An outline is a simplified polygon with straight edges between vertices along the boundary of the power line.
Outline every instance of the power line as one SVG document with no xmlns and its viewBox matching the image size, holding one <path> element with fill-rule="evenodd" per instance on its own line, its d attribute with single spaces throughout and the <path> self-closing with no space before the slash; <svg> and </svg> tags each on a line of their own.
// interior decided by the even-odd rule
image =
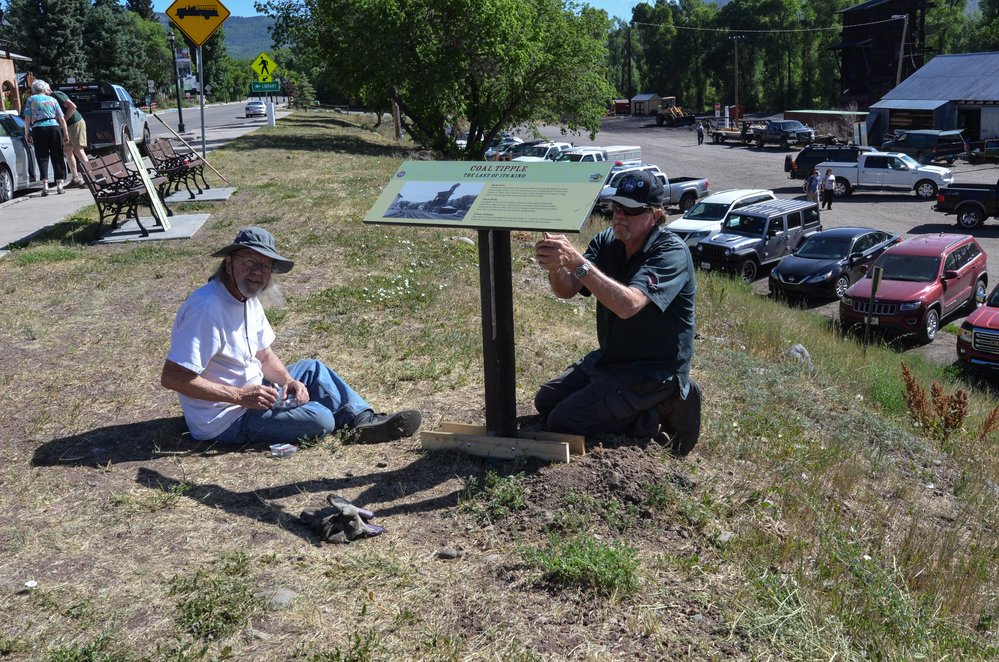
<svg viewBox="0 0 999 662">
<path fill-rule="evenodd" d="M 733 33 L 738 34 L 745 33 L 766 34 L 799 33 L 837 31 L 841 31 L 847 27 L 854 28 L 880 24 L 891 22 L 895 22 L 895 18 L 843 26 L 835 26 L 815 28 L 771 29 L 743 29 L 721 28 L 697 27 L 677 25 L 671 25 L 659 23 L 631 22 L 632 26 L 642 25 L 652 27 L 672 27 L 678 30 L 684 30 L 723 33 Z"/>
</svg>

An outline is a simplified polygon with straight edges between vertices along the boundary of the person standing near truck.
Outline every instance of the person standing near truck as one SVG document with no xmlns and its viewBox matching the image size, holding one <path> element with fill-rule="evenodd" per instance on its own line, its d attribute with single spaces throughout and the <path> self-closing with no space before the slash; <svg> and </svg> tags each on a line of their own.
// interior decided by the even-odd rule
<svg viewBox="0 0 999 662">
<path fill-rule="evenodd" d="M 37 79 L 31 85 L 32 95 L 28 97 L 24 105 L 24 115 L 26 138 L 29 144 L 33 144 L 40 177 L 43 185 L 42 196 L 49 196 L 48 177 L 49 162 L 51 160 L 56 182 L 57 193 L 62 194 L 65 171 L 63 144 L 69 142 L 68 131 L 63 113 L 58 101 L 50 95 L 51 89 L 45 80 Z"/>
<path fill-rule="evenodd" d="M 812 173 L 806 180 L 803 185 L 803 189 L 806 194 L 806 199 L 810 202 L 819 203 L 819 193 L 823 183 L 823 178 L 820 176 L 818 168 L 813 168 Z"/>
<path fill-rule="evenodd" d="M 63 92 L 59 90 L 49 92 L 60 104 L 65 116 L 69 140 L 64 146 L 64 152 L 72 178 L 69 182 L 75 186 L 82 186 L 84 181 L 78 170 L 77 159 L 83 164 L 88 160 L 85 150 L 87 145 L 86 122 L 73 101 Z"/>
<path fill-rule="evenodd" d="M 822 207 L 831 211 L 832 202 L 836 184 L 836 180 L 832 168 L 827 168 L 823 181 L 823 194 Z"/>
</svg>

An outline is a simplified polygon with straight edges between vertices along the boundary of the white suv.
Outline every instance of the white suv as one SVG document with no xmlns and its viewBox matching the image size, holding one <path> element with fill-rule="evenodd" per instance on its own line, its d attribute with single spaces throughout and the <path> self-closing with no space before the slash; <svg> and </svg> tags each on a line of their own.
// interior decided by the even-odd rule
<svg viewBox="0 0 999 662">
<path fill-rule="evenodd" d="M 565 142 L 548 142 L 537 144 L 530 148 L 524 156 L 517 157 L 512 161 L 523 162 L 535 162 L 554 161 L 559 154 L 572 148 L 572 144 Z"/>
<path fill-rule="evenodd" d="M 752 189 L 733 189 L 715 193 L 701 199 L 680 218 L 668 224 L 665 228 L 676 234 L 693 249 L 701 240 L 720 230 L 722 223 L 732 210 L 760 202 L 777 199 L 772 190 Z"/>
</svg>

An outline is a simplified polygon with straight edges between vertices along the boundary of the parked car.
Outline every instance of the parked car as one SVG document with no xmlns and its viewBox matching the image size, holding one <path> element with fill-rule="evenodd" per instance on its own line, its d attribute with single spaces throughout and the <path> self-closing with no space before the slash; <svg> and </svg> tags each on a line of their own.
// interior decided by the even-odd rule
<svg viewBox="0 0 999 662">
<path fill-rule="evenodd" d="M 871 324 L 890 333 L 902 335 L 916 334 L 921 343 L 929 343 L 936 337 L 942 320 L 962 310 L 974 311 L 977 307 L 980 296 L 987 288 L 987 256 L 973 236 L 942 233 L 911 238 L 887 249 L 875 263 L 883 272 L 879 288 L 876 293 L 871 312 Z M 840 301 L 840 319 L 843 327 L 848 328 L 863 324 L 870 309 L 874 268 L 865 276 L 850 287 Z"/>
<path fill-rule="evenodd" d="M 500 153 L 499 158 L 500 161 L 510 161 L 517 157 L 525 155 L 532 147 L 547 141 L 541 140 L 532 140 L 530 141 L 526 141 L 512 145 L 507 151 Z"/>
<path fill-rule="evenodd" d="M 503 136 L 486 150 L 484 154 L 484 159 L 494 161 L 499 160 L 499 154 L 513 145 L 524 142 L 521 138 L 514 136 Z"/>
<path fill-rule="evenodd" d="M 603 149 L 594 147 L 575 147 L 561 153 L 555 157 L 555 162 L 591 163 L 596 162 L 603 162 L 607 161 L 607 154 Z"/>
<path fill-rule="evenodd" d="M 668 224 L 667 229 L 678 235 L 692 249 L 703 239 L 719 231 L 723 221 L 733 210 L 777 198 L 771 190 L 753 189 L 733 189 L 714 193 L 703 198 L 686 211 L 682 217 Z"/>
<path fill-rule="evenodd" d="M 999 140 L 987 140 L 973 145 L 969 144 L 969 150 L 966 157 L 968 162 L 972 164 L 979 164 L 985 162 L 994 162 L 999 161 Z"/>
<path fill-rule="evenodd" d="M 832 168 L 836 181 L 835 196 L 851 195 L 855 190 L 898 191 L 915 191 L 918 198 L 925 199 L 933 199 L 937 194 L 938 189 L 953 183 L 953 172 L 945 167 L 922 165 L 906 154 L 895 152 L 867 152 L 858 155 L 856 162 L 852 163 L 829 161 L 822 162 L 817 166 L 820 172 L 824 176 L 826 169 Z"/>
<path fill-rule="evenodd" d="M 812 143 L 803 147 L 793 158 L 790 154 L 785 157 L 784 166 L 784 171 L 789 173 L 789 178 L 800 179 L 807 179 L 815 167 L 820 163 L 827 161 L 855 163 L 860 153 L 877 151 L 872 147 L 857 145 L 829 145 Z"/>
<path fill-rule="evenodd" d="M 782 259 L 771 271 L 769 277 L 769 288 L 772 295 L 796 295 L 808 297 L 820 297 L 841 298 L 851 284 L 863 276 L 871 265 L 885 250 L 901 241 L 899 235 L 865 227 L 839 227 L 818 232 L 806 239 L 797 250 Z"/>
<path fill-rule="evenodd" d="M 983 305 L 968 316 L 961 326 L 957 341 L 958 362 L 963 368 L 999 375 L 999 285 L 986 298 L 982 301 Z"/>
<path fill-rule="evenodd" d="M 719 232 L 699 241 L 694 252 L 695 264 L 703 269 L 720 270 L 735 274 L 747 281 L 755 281 L 761 267 L 775 263 L 798 247 L 805 239 L 822 230 L 819 211 L 817 203 L 798 200 L 776 199 L 735 210 L 725 219 Z"/>
<path fill-rule="evenodd" d="M 815 131 L 796 120 L 768 120 L 764 125 L 753 129 L 753 139 L 759 148 L 768 143 L 779 143 L 781 147 L 786 149 L 792 144 L 808 144 L 814 142 L 815 136 Z"/>
<path fill-rule="evenodd" d="M 910 130 L 899 133 L 893 140 L 882 143 L 881 150 L 888 152 L 901 152 L 909 155 L 922 164 L 943 160 L 951 164 L 959 157 L 968 153 L 968 146 L 962 135 L 962 130 Z"/>
<path fill-rule="evenodd" d="M 513 161 L 524 162 L 537 162 L 554 161 L 559 154 L 572 148 L 572 144 L 565 142 L 542 142 L 533 146 L 524 154 L 513 159 Z"/>
<path fill-rule="evenodd" d="M 246 118 L 257 116 L 266 117 L 266 105 L 264 101 L 260 100 L 251 100 L 246 103 L 244 111 Z"/>
<path fill-rule="evenodd" d="M 24 121 L 20 116 L 11 112 L 0 112 L 0 202 L 5 202 L 13 198 L 15 193 L 41 186 L 37 171 L 38 169 L 32 145 L 25 140 Z"/>
<path fill-rule="evenodd" d="M 599 193 L 597 205 L 600 212 L 606 215 L 612 214 L 612 205 L 607 199 L 616 194 L 616 190 L 620 181 L 626 173 L 641 169 L 652 171 L 663 184 L 665 191 L 663 207 L 678 206 L 681 210 L 685 211 L 694 205 L 697 201 L 708 194 L 709 182 L 704 178 L 685 177 L 669 178 L 654 164 L 641 164 L 637 166 L 616 166 L 612 167 L 606 183 Z"/>
<path fill-rule="evenodd" d="M 988 217 L 999 217 L 999 181 L 995 184 L 951 184 L 939 191 L 937 195 L 937 204 L 932 208 L 936 211 L 948 214 L 956 214 L 958 226 L 965 229 L 973 229 L 979 227 Z"/>
</svg>

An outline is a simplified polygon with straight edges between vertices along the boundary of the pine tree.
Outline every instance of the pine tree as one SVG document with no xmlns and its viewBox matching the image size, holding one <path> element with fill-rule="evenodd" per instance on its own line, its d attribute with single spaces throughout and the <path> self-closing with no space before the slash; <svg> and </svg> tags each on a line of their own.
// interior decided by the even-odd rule
<svg viewBox="0 0 999 662">
<path fill-rule="evenodd" d="M 152 0 L 126 0 L 126 8 L 144 19 L 153 19 L 155 12 L 154 12 Z"/>
<path fill-rule="evenodd" d="M 54 84 L 65 82 L 68 78 L 85 76 L 88 62 L 84 49 L 84 29 L 89 7 L 87 0 L 9 0 L 6 17 L 11 26 L 4 32 L 12 42 L 12 51 L 33 58 L 30 67 L 35 76 Z"/>
</svg>

